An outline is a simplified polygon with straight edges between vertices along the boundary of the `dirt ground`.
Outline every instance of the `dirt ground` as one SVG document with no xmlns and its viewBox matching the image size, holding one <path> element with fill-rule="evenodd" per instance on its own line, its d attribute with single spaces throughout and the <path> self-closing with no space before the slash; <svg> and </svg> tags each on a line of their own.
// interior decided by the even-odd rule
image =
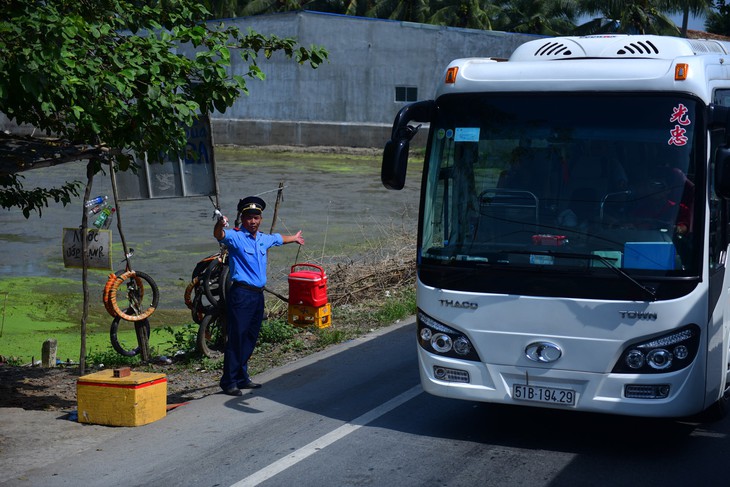
<svg viewBox="0 0 730 487">
<path fill-rule="evenodd" d="M 61 367 L 46 369 L 39 367 L 18 367 L 0 364 L 0 408 L 16 407 L 28 410 L 61 411 L 73 411 L 77 409 L 76 387 L 79 371 L 77 367 Z M 152 371 L 167 374 L 168 405 L 178 404 L 218 392 L 218 380 L 221 372 L 217 370 L 198 370 L 191 368 L 156 365 Z M 98 370 L 87 370 L 86 373 L 92 373 Z M 150 371 L 148 366 L 145 370 Z"/>
</svg>

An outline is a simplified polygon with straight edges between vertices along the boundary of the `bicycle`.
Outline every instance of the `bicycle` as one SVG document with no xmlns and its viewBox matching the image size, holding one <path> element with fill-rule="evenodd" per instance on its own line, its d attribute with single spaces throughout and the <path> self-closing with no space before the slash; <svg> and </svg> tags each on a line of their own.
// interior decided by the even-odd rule
<svg viewBox="0 0 730 487">
<path fill-rule="evenodd" d="M 103 294 L 103 300 L 106 310 L 114 319 L 110 327 L 110 340 L 113 348 L 119 353 L 126 356 L 134 356 L 141 352 L 142 341 L 148 342 L 150 331 L 148 318 L 153 314 L 159 303 L 159 290 L 157 284 L 148 274 L 131 269 L 130 259 L 134 252 L 132 248 L 124 258 L 125 268 L 109 275 Z M 120 338 L 131 326 L 137 334 L 137 347 L 131 348 Z M 146 296 L 149 300 L 145 302 L 145 287 L 149 291 Z"/>
</svg>

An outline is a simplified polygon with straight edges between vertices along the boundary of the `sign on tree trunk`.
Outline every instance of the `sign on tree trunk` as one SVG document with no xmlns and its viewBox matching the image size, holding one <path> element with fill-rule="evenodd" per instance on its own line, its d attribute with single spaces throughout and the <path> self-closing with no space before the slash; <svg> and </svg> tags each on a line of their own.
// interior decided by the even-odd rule
<svg viewBox="0 0 730 487">
<path fill-rule="evenodd" d="M 112 270 L 111 249 L 111 230 L 99 229 L 86 229 L 86 236 L 88 243 L 88 268 Z M 83 265 L 81 231 L 79 228 L 63 228 L 63 257 L 65 267 L 76 267 L 81 268 Z"/>
</svg>

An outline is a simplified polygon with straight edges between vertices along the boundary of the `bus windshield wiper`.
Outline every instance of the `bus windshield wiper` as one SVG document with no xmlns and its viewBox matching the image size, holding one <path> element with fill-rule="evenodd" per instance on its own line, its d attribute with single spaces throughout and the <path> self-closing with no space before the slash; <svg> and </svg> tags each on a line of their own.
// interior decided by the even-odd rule
<svg viewBox="0 0 730 487">
<path fill-rule="evenodd" d="M 608 259 L 600 255 L 594 254 L 548 251 L 550 250 L 506 250 L 499 253 L 510 254 L 539 255 L 543 255 L 563 258 L 578 259 L 585 259 L 595 261 L 599 261 L 612 270 L 621 277 L 631 283 L 646 294 L 652 301 L 656 301 L 656 295 L 655 291 L 645 286 L 636 280 Z"/>
</svg>

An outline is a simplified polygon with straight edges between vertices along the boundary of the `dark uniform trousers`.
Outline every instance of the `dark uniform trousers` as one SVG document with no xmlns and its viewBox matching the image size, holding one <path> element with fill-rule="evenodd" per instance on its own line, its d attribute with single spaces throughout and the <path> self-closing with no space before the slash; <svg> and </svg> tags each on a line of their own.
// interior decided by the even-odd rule
<svg viewBox="0 0 730 487">
<path fill-rule="evenodd" d="M 224 354 L 224 363 L 223 372 L 220 382 L 220 386 L 224 391 L 234 387 L 243 387 L 250 379 L 248 373 L 248 361 L 252 354 L 260 331 L 264 313 L 264 297 L 262 292 L 245 287 L 233 285 L 227 294 L 227 320 L 226 324 L 228 337 Z"/>
</svg>

